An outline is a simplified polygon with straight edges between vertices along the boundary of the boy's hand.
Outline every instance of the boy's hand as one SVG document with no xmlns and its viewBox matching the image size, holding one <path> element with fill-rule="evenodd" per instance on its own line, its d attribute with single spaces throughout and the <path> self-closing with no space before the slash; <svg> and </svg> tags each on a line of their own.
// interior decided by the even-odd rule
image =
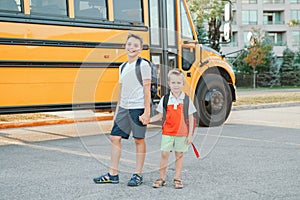
<svg viewBox="0 0 300 200">
<path fill-rule="evenodd" d="M 188 145 L 190 145 L 192 142 L 193 136 L 194 135 L 190 134 L 187 136 L 186 143 Z"/>
<path fill-rule="evenodd" d="M 139 120 L 141 121 L 143 125 L 146 125 L 150 123 L 150 112 L 149 114 L 145 113 L 143 113 L 143 114 L 139 116 Z"/>
</svg>

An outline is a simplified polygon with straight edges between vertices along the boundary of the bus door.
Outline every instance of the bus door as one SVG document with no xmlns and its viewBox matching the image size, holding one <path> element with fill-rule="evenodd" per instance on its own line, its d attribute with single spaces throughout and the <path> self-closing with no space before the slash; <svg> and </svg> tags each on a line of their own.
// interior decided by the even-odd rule
<svg viewBox="0 0 300 200">
<path fill-rule="evenodd" d="M 159 76 L 160 92 L 160 96 L 162 96 L 168 92 L 167 81 L 167 75 L 169 70 L 173 68 L 178 68 L 177 57 L 178 50 L 177 45 L 176 20 L 176 0 L 149 0 L 149 9 L 150 31 L 150 46 L 151 58 L 154 63 L 159 65 L 158 68 Z"/>
</svg>

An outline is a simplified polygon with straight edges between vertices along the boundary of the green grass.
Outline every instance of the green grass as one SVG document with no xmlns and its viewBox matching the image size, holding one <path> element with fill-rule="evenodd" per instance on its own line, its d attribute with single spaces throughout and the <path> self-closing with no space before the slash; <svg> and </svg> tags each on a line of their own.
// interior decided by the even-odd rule
<svg viewBox="0 0 300 200">
<path fill-rule="evenodd" d="M 280 93 L 276 94 L 272 93 L 270 94 L 262 94 L 250 96 L 249 95 L 245 96 L 237 97 L 237 101 L 232 104 L 235 106 L 246 105 L 265 104 L 270 103 L 289 102 L 300 102 L 300 92 L 291 92 L 289 93 Z"/>
<path fill-rule="evenodd" d="M 10 122 L 15 121 L 13 122 L 30 121 L 35 120 L 50 119 L 54 119 L 61 118 L 61 117 L 53 115 L 44 114 L 36 113 L 30 113 L 26 114 L 14 114 L 0 115 L 0 122 Z"/>
</svg>

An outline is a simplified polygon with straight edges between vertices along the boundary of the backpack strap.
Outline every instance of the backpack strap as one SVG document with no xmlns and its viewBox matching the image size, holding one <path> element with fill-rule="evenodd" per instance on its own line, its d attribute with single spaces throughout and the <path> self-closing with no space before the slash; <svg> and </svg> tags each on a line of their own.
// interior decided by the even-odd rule
<svg viewBox="0 0 300 200">
<path fill-rule="evenodd" d="M 188 120 L 188 116 L 189 106 L 189 96 L 185 94 L 184 101 L 183 100 L 184 106 L 183 110 L 184 108 L 184 117 L 185 121 Z"/>
<path fill-rule="evenodd" d="M 141 71 L 141 64 L 142 58 L 140 57 L 139 56 L 136 62 L 136 65 L 135 70 L 137 78 L 141 85 L 143 86 L 143 83 Z"/>
<path fill-rule="evenodd" d="M 169 99 L 170 94 L 169 93 L 167 94 L 163 97 L 163 116 L 162 123 L 164 123 L 166 119 L 166 115 L 167 107 Z"/>
<path fill-rule="evenodd" d="M 125 66 L 126 66 L 127 62 L 124 62 L 121 66 L 121 74 L 122 72 L 123 71 Z"/>
<path fill-rule="evenodd" d="M 136 76 L 141 85 L 143 86 L 141 71 L 140 66 L 141 66 L 141 62 L 142 58 L 138 57 L 137 62 L 136 60 L 136 65 L 135 70 Z M 125 67 L 128 62 L 124 62 L 121 66 L 121 73 L 122 73 Z"/>
<path fill-rule="evenodd" d="M 141 61 L 144 60 L 149 63 L 150 66 L 150 61 L 147 60 L 143 58 L 139 57 L 138 58 L 136 62 L 136 65 L 135 70 L 136 76 L 138 80 L 142 87 L 143 85 L 143 83 L 141 71 Z M 124 62 L 121 67 L 121 74 L 122 72 L 123 71 L 125 66 L 126 66 L 127 62 Z"/>
</svg>

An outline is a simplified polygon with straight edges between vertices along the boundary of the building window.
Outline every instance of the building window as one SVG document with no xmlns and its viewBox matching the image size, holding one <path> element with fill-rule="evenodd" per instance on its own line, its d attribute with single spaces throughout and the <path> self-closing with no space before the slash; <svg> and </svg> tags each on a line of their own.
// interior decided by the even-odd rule
<svg viewBox="0 0 300 200">
<path fill-rule="evenodd" d="M 300 0 L 290 0 L 290 3 L 293 4 L 300 4 Z"/>
<path fill-rule="evenodd" d="M 231 36 L 230 46 L 233 47 L 237 47 L 238 45 L 238 33 L 236 32 L 232 32 L 232 38 Z"/>
<path fill-rule="evenodd" d="M 300 10 L 291 10 L 291 20 L 294 20 L 300 22 Z"/>
<path fill-rule="evenodd" d="M 257 4 L 257 0 L 242 0 L 242 4 Z"/>
<path fill-rule="evenodd" d="M 292 34 L 292 46 L 300 46 L 300 31 L 293 31 Z"/>
<path fill-rule="evenodd" d="M 49 1 L 41 0 L 30 0 L 30 4 L 31 14 L 37 15 L 50 16 L 67 16 L 67 1 L 65 0 L 53 0 Z"/>
<path fill-rule="evenodd" d="M 267 37 L 267 38 L 272 45 L 275 46 L 284 46 L 285 44 L 283 40 L 283 37 L 284 33 L 272 32 L 268 32 Z"/>
<path fill-rule="evenodd" d="M 257 11 L 255 10 L 250 10 L 246 11 L 242 11 L 242 24 L 246 24 L 244 25 L 250 24 L 254 25 L 257 24 Z"/>
<path fill-rule="evenodd" d="M 285 3 L 285 0 L 264 0 L 263 3 L 266 4 L 281 4 Z"/>
<path fill-rule="evenodd" d="M 106 0 L 74 0 L 74 6 L 75 18 L 79 18 L 96 19 L 107 19 L 107 5 Z"/>
<path fill-rule="evenodd" d="M 264 24 L 284 24 L 284 22 L 281 18 L 283 12 L 264 12 L 263 15 L 263 20 Z"/>
<path fill-rule="evenodd" d="M 232 23 L 230 24 L 235 25 L 237 25 L 237 15 L 236 17 L 237 12 L 235 11 L 233 11 L 232 14 Z"/>
<path fill-rule="evenodd" d="M 114 20 L 117 21 L 136 22 L 141 23 L 143 22 L 142 11 L 142 0 L 133 0 L 129 1 L 119 0 L 114 0 L 113 2 Z"/>
</svg>

